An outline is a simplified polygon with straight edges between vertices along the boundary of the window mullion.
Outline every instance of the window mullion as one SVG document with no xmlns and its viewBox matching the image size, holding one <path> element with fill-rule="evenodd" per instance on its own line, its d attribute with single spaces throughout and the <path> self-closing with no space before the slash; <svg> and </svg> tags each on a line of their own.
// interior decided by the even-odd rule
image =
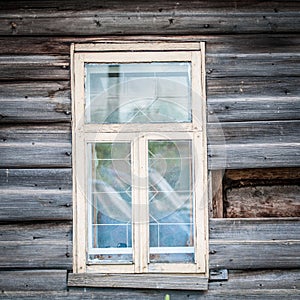
<svg viewBox="0 0 300 300">
<path fill-rule="evenodd" d="M 149 244 L 148 221 L 149 217 L 148 208 L 148 183 L 147 160 L 147 142 L 145 136 L 141 136 L 133 141 L 133 188 L 133 212 L 134 244 L 134 255 L 135 273 L 142 273 L 147 272 L 148 264 L 148 252 Z"/>
</svg>

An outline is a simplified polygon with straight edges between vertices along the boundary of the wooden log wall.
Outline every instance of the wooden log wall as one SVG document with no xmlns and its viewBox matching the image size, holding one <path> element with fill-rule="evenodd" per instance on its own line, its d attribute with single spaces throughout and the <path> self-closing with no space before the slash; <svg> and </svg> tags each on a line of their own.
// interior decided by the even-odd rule
<svg viewBox="0 0 300 300">
<path fill-rule="evenodd" d="M 174 299 L 275 299 L 284 298 L 296 299 L 299 295 L 300 262 L 299 216 L 300 114 L 300 1 L 175 1 L 167 0 L 151 2 L 145 0 L 131 1 L 90 1 L 23 0 L 19 1 L 0 1 L 0 265 L 0 297 L 8 299 L 102 299 L 163 299 L 167 293 Z M 72 203 L 70 57 L 70 43 L 106 40 L 155 40 L 206 41 L 206 60 L 209 169 L 219 174 L 213 193 L 217 201 L 222 201 L 215 216 L 235 219 L 210 219 L 210 269 L 229 269 L 229 280 L 224 282 L 210 282 L 208 292 L 81 288 L 67 287 L 68 273 L 72 271 Z"/>
</svg>

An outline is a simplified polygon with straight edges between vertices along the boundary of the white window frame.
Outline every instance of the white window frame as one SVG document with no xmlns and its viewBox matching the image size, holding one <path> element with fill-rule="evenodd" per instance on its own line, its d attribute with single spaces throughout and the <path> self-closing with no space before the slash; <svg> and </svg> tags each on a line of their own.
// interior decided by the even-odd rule
<svg viewBox="0 0 300 300">
<path fill-rule="evenodd" d="M 131 43 L 111 43 L 74 44 L 71 51 L 72 68 L 71 72 L 72 80 L 73 120 L 72 118 L 73 159 L 73 273 L 187 273 L 208 275 L 208 205 L 206 119 L 205 66 L 204 62 L 205 54 L 204 42 L 181 43 L 153 42 Z M 147 156 L 146 145 L 148 139 L 161 139 L 162 134 L 172 139 L 193 139 L 194 173 L 195 221 L 195 263 L 148 263 L 149 241 L 148 226 L 147 222 L 137 222 L 133 219 L 133 242 L 134 264 L 89 264 L 87 260 L 88 236 L 87 179 L 87 143 L 121 140 L 139 143 L 133 146 L 133 155 L 141 157 L 141 163 L 134 165 L 135 171 L 147 177 Z M 192 75 L 192 123 L 184 123 L 144 124 L 84 124 L 85 115 L 84 105 L 85 101 L 85 91 L 84 86 L 85 76 L 84 63 L 138 63 L 140 62 L 190 62 Z M 135 188 L 132 193 L 139 193 L 139 199 L 143 199 L 143 207 L 147 207 L 147 189 Z M 133 218 L 138 214 L 144 221 L 149 216 L 146 210 L 136 212 L 142 206 L 133 204 Z M 140 186 L 146 183 L 137 182 L 134 186 Z"/>
</svg>

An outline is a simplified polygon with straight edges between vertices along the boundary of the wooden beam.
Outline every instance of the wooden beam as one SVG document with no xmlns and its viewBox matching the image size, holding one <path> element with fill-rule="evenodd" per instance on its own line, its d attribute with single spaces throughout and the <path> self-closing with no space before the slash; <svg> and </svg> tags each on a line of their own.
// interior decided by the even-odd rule
<svg viewBox="0 0 300 300">
<path fill-rule="evenodd" d="M 65 270 L 16 270 L 14 271 L 0 271 L 0 283 L 2 294 L 8 291 L 61 291 L 66 290 L 66 285 L 67 271 Z"/>
<path fill-rule="evenodd" d="M 128 274 L 117 274 L 113 275 L 105 274 L 76 274 L 70 273 L 68 277 L 68 286 L 93 287 L 127 288 L 142 289 L 157 289 L 161 290 L 165 289 L 170 290 L 207 290 L 208 286 L 208 278 L 205 278 L 198 275 L 193 276 L 189 275 L 173 275 L 151 274 L 141 274 L 143 275 L 136 274 L 132 275 Z"/>
<path fill-rule="evenodd" d="M 169 1 L 163 5 L 159 3 L 148 3 L 141 1 L 123 5 L 110 2 L 105 5 L 96 5 L 83 9 L 77 2 L 75 11 L 72 6 L 68 9 L 62 9 L 55 1 L 46 4 L 39 9 L 35 5 L 23 3 L 12 8 L 6 3 L 2 5 L 3 8 L 0 15 L 0 35 L 41 35 L 68 36 L 72 35 L 81 36 L 101 35 L 160 34 L 204 34 L 257 33 L 272 33 L 299 32 L 300 25 L 299 6 L 290 0 L 285 4 L 276 2 L 264 3 L 257 1 L 251 5 L 246 1 L 238 5 L 234 2 L 219 5 L 216 0 L 208 6 L 204 1 L 199 2 L 191 1 L 187 4 L 175 4 Z"/>
</svg>

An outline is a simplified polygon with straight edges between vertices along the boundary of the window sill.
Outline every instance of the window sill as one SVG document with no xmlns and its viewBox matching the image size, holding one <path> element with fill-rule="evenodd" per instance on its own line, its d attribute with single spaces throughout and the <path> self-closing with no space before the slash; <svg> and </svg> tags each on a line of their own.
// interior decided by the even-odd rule
<svg viewBox="0 0 300 300">
<path fill-rule="evenodd" d="M 68 279 L 68 286 L 73 287 L 94 287 L 117 288 L 151 289 L 182 290 L 208 290 L 208 278 L 200 275 L 186 275 L 146 274 L 106 274 L 78 273 L 80 274 L 70 273 Z"/>
</svg>

